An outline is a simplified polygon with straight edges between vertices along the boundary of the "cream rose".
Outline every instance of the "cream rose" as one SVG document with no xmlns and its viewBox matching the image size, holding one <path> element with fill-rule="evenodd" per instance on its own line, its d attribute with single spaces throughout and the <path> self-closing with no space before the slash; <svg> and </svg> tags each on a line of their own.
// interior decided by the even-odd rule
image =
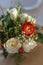
<svg viewBox="0 0 43 65">
<path fill-rule="evenodd" d="M 21 44 L 19 40 L 15 38 L 12 38 L 8 40 L 5 45 L 5 48 L 8 53 L 18 53 L 18 50 L 21 46 Z"/>
<path fill-rule="evenodd" d="M 14 20 L 17 18 L 18 14 L 18 12 L 16 8 L 12 8 L 14 9 L 10 9 L 8 12 L 10 13 L 10 17 L 13 21 Z"/>
<path fill-rule="evenodd" d="M 32 39 L 29 39 L 29 41 L 27 40 L 25 40 L 24 44 L 23 42 L 23 47 L 25 52 L 29 52 L 29 51 L 37 46 L 36 42 Z"/>
</svg>

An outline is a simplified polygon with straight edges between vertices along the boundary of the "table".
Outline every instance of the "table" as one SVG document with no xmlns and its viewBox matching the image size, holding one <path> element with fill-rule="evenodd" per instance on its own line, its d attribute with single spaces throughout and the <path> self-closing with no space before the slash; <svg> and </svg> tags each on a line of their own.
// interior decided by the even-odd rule
<svg viewBox="0 0 43 65">
<path fill-rule="evenodd" d="M 25 58 L 20 65 L 43 65 L 43 45 L 39 43 L 37 47 L 35 48 L 30 52 L 28 53 L 30 54 L 26 54 L 25 57 Z M 15 65 L 14 58 L 10 56 L 6 59 L 4 59 L 1 61 L 0 62 L 1 65 Z M 1 56 L 3 57 L 2 54 Z"/>
</svg>

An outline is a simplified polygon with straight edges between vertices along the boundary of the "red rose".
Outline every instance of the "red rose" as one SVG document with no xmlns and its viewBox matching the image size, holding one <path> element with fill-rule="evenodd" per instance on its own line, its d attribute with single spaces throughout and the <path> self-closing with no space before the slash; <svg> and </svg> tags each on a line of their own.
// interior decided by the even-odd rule
<svg viewBox="0 0 43 65">
<path fill-rule="evenodd" d="M 27 22 L 22 26 L 22 31 L 26 34 L 24 35 L 30 36 L 28 35 L 34 34 L 35 30 L 34 24 L 29 23 L 31 22 Z"/>
</svg>

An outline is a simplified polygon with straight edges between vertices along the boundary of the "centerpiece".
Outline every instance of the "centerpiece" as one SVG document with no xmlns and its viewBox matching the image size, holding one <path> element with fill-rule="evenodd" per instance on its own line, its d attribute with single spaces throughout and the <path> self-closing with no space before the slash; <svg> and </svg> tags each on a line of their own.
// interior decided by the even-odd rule
<svg viewBox="0 0 43 65">
<path fill-rule="evenodd" d="M 23 55 L 24 57 L 24 52 L 26 54 L 30 52 L 30 50 L 34 49 L 37 45 L 37 41 L 40 42 L 42 42 L 43 43 L 42 39 L 43 39 L 42 35 L 43 36 L 41 33 L 37 32 L 38 28 L 36 25 L 36 19 L 30 16 L 26 13 L 23 13 L 21 7 L 21 6 L 16 7 L 18 8 L 12 8 L 7 10 L 7 14 L 4 16 L 0 18 L 0 23 L 1 21 L 0 28 L 0 49 L 3 49 L 3 54 L 5 58 L 9 55 L 7 54 L 13 54 L 16 62 L 18 65 L 20 62 Z"/>
</svg>

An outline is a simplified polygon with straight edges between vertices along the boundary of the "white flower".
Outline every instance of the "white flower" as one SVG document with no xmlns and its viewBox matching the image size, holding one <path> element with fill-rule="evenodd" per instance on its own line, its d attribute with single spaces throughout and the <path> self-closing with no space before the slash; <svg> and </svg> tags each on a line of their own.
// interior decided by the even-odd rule
<svg viewBox="0 0 43 65">
<path fill-rule="evenodd" d="M 36 19 L 34 18 L 33 18 L 26 13 L 22 13 L 21 16 L 21 21 L 23 22 L 27 21 L 28 22 L 32 22 L 30 23 L 34 24 L 36 23 Z"/>
<path fill-rule="evenodd" d="M 25 52 L 29 52 L 29 51 L 37 46 L 36 42 L 32 39 L 28 39 L 30 40 L 25 40 L 24 44 L 23 42 L 23 47 Z"/>
<path fill-rule="evenodd" d="M 34 18 L 32 18 L 32 23 L 35 24 L 36 23 L 36 19 Z"/>
<path fill-rule="evenodd" d="M 32 16 L 28 16 L 28 20 L 26 21 L 33 23 L 31 24 L 36 24 L 36 19 L 31 17 Z"/>
<path fill-rule="evenodd" d="M 8 40 L 5 45 L 5 48 L 8 53 L 18 53 L 18 50 L 21 46 L 21 44 L 19 40 L 15 38 L 12 38 Z"/>
<path fill-rule="evenodd" d="M 28 17 L 27 21 L 30 22 L 31 22 L 32 18 L 33 17 L 29 16 Z"/>
<path fill-rule="evenodd" d="M 11 9 L 8 11 L 10 14 L 11 19 L 14 20 L 17 18 L 18 14 L 18 12 L 16 8 L 12 8 L 14 9 Z"/>
<path fill-rule="evenodd" d="M 28 14 L 26 13 L 22 13 L 22 15 L 24 18 L 28 17 Z"/>
<path fill-rule="evenodd" d="M 22 13 L 21 16 L 21 21 L 23 21 L 23 22 L 28 18 L 28 14 L 26 13 Z"/>
</svg>

